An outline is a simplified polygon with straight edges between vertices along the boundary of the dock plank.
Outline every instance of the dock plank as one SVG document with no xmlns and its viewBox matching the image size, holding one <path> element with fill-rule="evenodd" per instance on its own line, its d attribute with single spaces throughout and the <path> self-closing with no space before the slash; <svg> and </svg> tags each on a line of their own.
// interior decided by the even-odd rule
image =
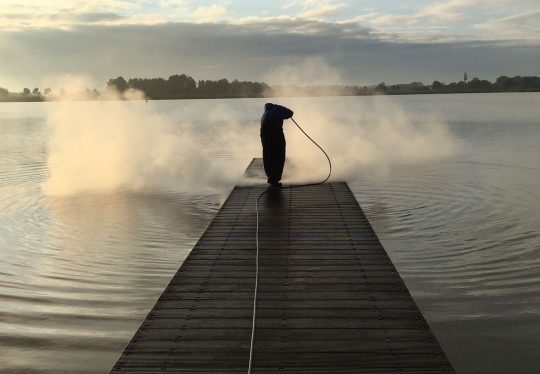
<svg viewBox="0 0 540 374">
<path fill-rule="evenodd" d="M 263 196 L 260 202 L 260 275 L 253 369 L 253 373 L 455 373 L 451 365 L 346 183 L 336 182 L 323 185 L 273 191 Z M 255 264 L 255 201 L 265 186 L 234 187 L 224 204 L 160 297 L 125 349 L 110 373 L 242 373 L 247 371 L 250 338 Z M 261 159 L 253 159 L 245 174 L 255 178 L 263 176 Z"/>
</svg>

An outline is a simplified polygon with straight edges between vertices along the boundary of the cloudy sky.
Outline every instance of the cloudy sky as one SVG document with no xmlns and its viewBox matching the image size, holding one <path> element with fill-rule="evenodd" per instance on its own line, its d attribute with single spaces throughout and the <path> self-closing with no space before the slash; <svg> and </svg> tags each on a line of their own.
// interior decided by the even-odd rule
<svg viewBox="0 0 540 374">
<path fill-rule="evenodd" d="M 199 1 L 188 0 L 33 0 L 0 0 L 0 86 L 16 91 L 41 85 L 47 77 L 65 74 L 86 74 L 93 78 L 97 88 L 101 88 L 109 78 L 121 75 L 126 78 L 166 76 L 185 72 L 197 80 L 222 78 L 246 80 L 267 80 L 281 75 L 269 74 L 286 66 L 329 65 L 340 73 L 329 76 L 312 76 L 326 83 L 374 84 L 383 81 L 389 83 L 420 81 L 430 83 L 436 79 L 448 82 L 460 80 L 466 70 L 470 76 L 493 80 L 500 75 L 540 75 L 540 0 L 275 0 L 263 2 L 248 0 Z"/>
</svg>

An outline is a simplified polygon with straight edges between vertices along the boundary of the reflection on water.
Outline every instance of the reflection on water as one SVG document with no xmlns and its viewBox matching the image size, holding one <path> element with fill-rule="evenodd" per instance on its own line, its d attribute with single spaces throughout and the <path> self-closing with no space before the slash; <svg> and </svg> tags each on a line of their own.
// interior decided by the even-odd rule
<svg viewBox="0 0 540 374">
<path fill-rule="evenodd" d="M 0 371 L 65 373 L 84 372 L 92 373 L 107 372 L 146 313 L 196 241 L 219 206 L 218 196 L 186 195 L 173 192 L 147 195 L 124 192 L 95 195 L 78 195 L 65 198 L 46 197 L 41 190 L 41 184 L 46 178 L 47 137 L 43 107 L 46 103 L 2 105 L 0 111 Z"/>
<path fill-rule="evenodd" d="M 501 173 L 501 168 L 494 169 L 459 163 L 439 164 L 436 172 L 430 167 L 403 167 L 384 182 L 358 181 L 352 188 L 389 253 L 458 372 L 507 373 L 527 373 L 540 366 L 538 335 L 540 331 L 540 217 L 538 213 L 540 198 L 538 190 L 530 187 L 540 182 L 540 170 L 514 169 L 505 172 L 506 178 L 495 178 L 492 173 Z M 471 169 L 475 172 L 467 173 L 465 169 Z"/>
<path fill-rule="evenodd" d="M 454 123 L 453 130 L 467 140 L 469 148 L 466 153 L 451 161 L 434 164 L 398 167 L 388 178 L 382 181 L 367 179 L 355 181 L 351 186 L 378 234 L 458 372 L 469 373 L 531 373 L 540 367 L 538 335 L 540 331 L 540 192 L 536 187 L 540 182 L 540 123 L 536 120 L 508 122 L 504 125 L 478 122 L 473 125 L 464 122 Z"/>
<path fill-rule="evenodd" d="M 7 237 L 18 238 L 18 246 L 2 247 L 2 289 L 0 344 L 2 348 L 3 364 L 12 369 L 45 367 L 49 372 L 74 371 L 100 372 L 111 366 L 128 339 L 200 235 L 218 207 L 216 199 L 210 196 L 184 196 L 175 194 L 143 195 L 117 193 L 97 196 L 84 195 L 67 198 L 42 198 L 40 211 L 44 212 L 37 220 L 35 212 L 29 211 L 8 224 L 11 230 Z M 96 355 L 101 358 L 96 368 Z"/>
<path fill-rule="evenodd" d="M 219 207 L 218 197 L 185 195 L 174 193 L 149 194 L 117 193 L 94 195 L 86 194 L 67 197 L 46 197 L 41 193 L 40 184 L 47 176 L 42 141 L 34 138 L 42 133 L 42 125 L 12 121 L 21 127 L 3 126 L 1 140 L 23 138 L 22 142 L 9 140 L 2 144 L 2 165 L 0 177 L 0 371 L 66 373 L 80 372 L 97 373 L 109 370 L 128 340 Z M 36 130 L 35 135 L 26 130 Z"/>
<path fill-rule="evenodd" d="M 437 111 L 449 125 L 451 132 L 465 141 L 466 149 L 459 157 L 443 162 L 395 167 L 385 180 L 360 177 L 350 185 L 455 367 L 462 373 L 530 373 L 540 367 L 538 336 L 540 332 L 540 183 L 540 96 L 533 94 L 517 95 L 449 95 L 400 97 L 395 99 L 410 112 L 422 116 L 428 109 Z M 43 104 L 12 103 L 0 105 L 0 372 L 79 373 L 103 373 L 109 370 L 140 323 L 219 207 L 221 196 L 180 193 L 176 191 L 148 194 L 124 192 L 52 198 L 44 196 L 39 185 L 47 178 L 46 160 L 47 154 Z M 260 104 L 257 100 L 222 100 L 221 104 L 244 114 L 246 122 L 258 116 Z M 174 118 L 178 101 L 155 104 Z M 209 142 L 212 156 L 224 162 L 228 157 L 210 143 L 220 140 L 212 138 Z M 342 100 L 353 105 L 358 100 L 369 102 L 378 98 L 309 99 L 312 100 Z M 269 196 L 286 203 L 286 193 Z M 198 101 L 190 105 L 204 107 L 211 104 Z"/>
</svg>

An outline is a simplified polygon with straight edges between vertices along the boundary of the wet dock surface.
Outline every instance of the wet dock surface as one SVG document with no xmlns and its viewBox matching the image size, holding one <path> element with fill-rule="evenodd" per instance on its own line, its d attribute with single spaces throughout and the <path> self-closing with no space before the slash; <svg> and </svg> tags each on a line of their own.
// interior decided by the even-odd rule
<svg viewBox="0 0 540 374">
<path fill-rule="evenodd" d="M 253 365 L 253 373 L 454 373 L 452 367 L 346 183 L 336 182 L 317 186 L 277 190 L 265 194 L 259 202 L 260 222 L 260 269 Z M 255 268 L 256 198 L 267 186 L 235 187 L 219 211 L 131 340 L 111 372 L 141 373 L 246 373 L 248 367 Z M 261 159 L 254 159 L 247 171 L 248 175 L 257 176 L 261 174 Z"/>
</svg>

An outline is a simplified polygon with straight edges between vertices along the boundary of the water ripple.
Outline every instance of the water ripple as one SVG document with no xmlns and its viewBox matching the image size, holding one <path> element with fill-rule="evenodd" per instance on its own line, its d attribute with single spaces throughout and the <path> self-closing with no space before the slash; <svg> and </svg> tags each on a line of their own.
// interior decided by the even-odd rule
<svg viewBox="0 0 540 374">
<path fill-rule="evenodd" d="M 531 174 L 528 168 L 505 170 L 506 166 L 495 164 L 475 164 L 474 173 L 467 174 L 469 163 L 440 164 L 440 170 L 405 167 L 393 174 L 392 179 L 384 182 L 376 183 L 366 180 L 356 182 L 352 187 L 379 235 L 405 278 L 434 283 L 443 283 L 448 287 L 466 290 L 470 293 L 487 295 L 493 293 L 513 295 L 540 291 L 540 236 L 538 215 L 530 203 L 540 201 L 540 195 L 537 189 L 525 188 L 521 185 L 530 183 Z M 492 179 L 493 168 L 501 168 L 494 173 L 500 175 L 508 174 L 508 178 Z"/>
</svg>

